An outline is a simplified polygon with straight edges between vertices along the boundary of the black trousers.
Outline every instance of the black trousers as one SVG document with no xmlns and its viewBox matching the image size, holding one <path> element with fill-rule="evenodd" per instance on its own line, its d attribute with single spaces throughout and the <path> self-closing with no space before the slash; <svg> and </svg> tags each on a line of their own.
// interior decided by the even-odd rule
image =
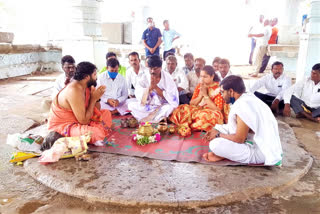
<svg viewBox="0 0 320 214">
<path fill-rule="evenodd" d="M 298 98 L 294 95 L 293 94 L 290 101 L 290 105 L 293 110 L 295 113 L 296 114 L 302 113 L 304 110 L 303 106 L 311 112 L 313 118 L 319 117 L 320 115 L 320 107 L 318 108 L 312 108 L 306 105 L 304 101 Z"/>
<path fill-rule="evenodd" d="M 254 92 L 254 95 L 257 97 L 270 107 L 271 107 L 272 104 L 276 97 L 265 94 L 258 92 Z M 283 100 L 279 102 L 279 109 L 284 109 L 284 100 Z"/>
<path fill-rule="evenodd" d="M 183 94 L 179 96 L 179 102 L 180 106 L 182 104 L 189 104 L 191 99 L 186 95 L 188 94 Z"/>
<path fill-rule="evenodd" d="M 259 73 L 263 73 L 265 70 L 267 66 L 270 59 L 270 56 L 269 56 L 265 54 L 263 58 L 261 67 L 260 68 Z"/>
</svg>

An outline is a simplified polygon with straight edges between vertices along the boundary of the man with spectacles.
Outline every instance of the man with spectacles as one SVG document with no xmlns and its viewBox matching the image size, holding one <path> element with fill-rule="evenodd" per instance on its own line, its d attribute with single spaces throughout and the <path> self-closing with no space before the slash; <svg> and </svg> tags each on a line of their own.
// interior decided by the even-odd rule
<svg viewBox="0 0 320 214">
<path fill-rule="evenodd" d="M 69 84 L 73 77 L 76 69 L 75 62 L 74 58 L 73 57 L 69 55 L 65 55 L 61 60 L 62 70 L 63 68 L 64 73 L 58 76 L 54 84 L 52 96 L 51 98 L 53 99 L 59 92 L 62 89 L 68 84 Z"/>
</svg>

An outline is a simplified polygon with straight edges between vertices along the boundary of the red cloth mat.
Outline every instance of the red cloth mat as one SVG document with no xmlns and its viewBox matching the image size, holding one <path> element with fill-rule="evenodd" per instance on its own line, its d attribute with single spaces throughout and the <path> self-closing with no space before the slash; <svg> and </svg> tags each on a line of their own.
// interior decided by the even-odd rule
<svg viewBox="0 0 320 214">
<path fill-rule="evenodd" d="M 120 121 L 119 117 L 112 120 L 116 124 L 115 129 L 108 138 L 108 142 L 112 142 L 112 145 L 108 145 L 97 147 L 89 144 L 89 151 L 110 153 L 126 155 L 131 156 L 146 157 L 154 159 L 167 160 L 174 160 L 182 162 L 198 162 L 206 164 L 221 165 L 243 165 L 243 164 L 234 162 L 229 160 L 225 160 L 217 162 L 212 163 L 212 162 L 209 163 L 202 159 L 203 154 L 209 151 L 209 142 L 205 142 L 202 138 L 205 133 L 203 132 L 193 132 L 191 136 L 187 137 L 182 137 L 177 134 L 166 134 L 161 136 L 161 142 L 149 144 L 144 146 L 140 146 L 133 142 L 132 141 L 132 132 L 137 129 L 129 128 L 120 128 Z"/>
</svg>

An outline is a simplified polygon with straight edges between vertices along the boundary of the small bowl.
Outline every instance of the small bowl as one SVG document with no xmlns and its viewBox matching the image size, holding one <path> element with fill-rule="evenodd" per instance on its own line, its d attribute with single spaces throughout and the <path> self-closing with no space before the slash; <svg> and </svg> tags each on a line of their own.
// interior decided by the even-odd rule
<svg viewBox="0 0 320 214">
<path fill-rule="evenodd" d="M 162 133 L 165 133 L 168 129 L 167 123 L 165 122 L 160 122 L 157 127 L 158 131 Z"/>
</svg>

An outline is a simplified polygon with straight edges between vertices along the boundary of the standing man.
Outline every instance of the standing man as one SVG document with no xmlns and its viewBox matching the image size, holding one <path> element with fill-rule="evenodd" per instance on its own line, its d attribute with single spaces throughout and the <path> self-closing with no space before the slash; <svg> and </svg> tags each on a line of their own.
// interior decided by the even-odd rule
<svg viewBox="0 0 320 214">
<path fill-rule="evenodd" d="M 146 53 L 146 57 L 153 55 L 155 55 L 159 56 L 160 52 L 160 48 L 159 47 L 162 42 L 161 38 L 162 36 L 160 30 L 154 26 L 153 18 L 149 17 L 148 19 L 147 17 L 147 23 L 148 27 L 143 33 L 142 38 Z"/>
<path fill-rule="evenodd" d="M 268 42 L 268 45 L 273 44 L 277 44 L 278 35 L 278 31 L 279 31 L 277 27 L 274 27 L 277 25 L 278 21 L 277 17 L 276 19 L 275 17 L 271 22 L 272 32 L 270 38 Z M 265 70 L 267 66 L 270 59 L 270 56 L 266 53 L 263 58 L 261 67 L 259 73 L 263 73 Z"/>
<path fill-rule="evenodd" d="M 186 75 L 190 72 L 194 72 L 195 71 L 194 66 L 194 55 L 193 57 L 192 53 L 186 53 L 184 56 L 185 66 L 183 67 L 183 71 L 184 71 Z"/>
<path fill-rule="evenodd" d="M 51 98 L 53 99 L 57 95 L 59 91 L 65 87 L 70 82 L 74 75 L 76 69 L 75 65 L 75 61 L 73 57 L 69 55 L 64 55 L 66 56 L 62 57 L 61 62 L 62 68 L 64 72 L 63 74 L 59 75 L 55 81 L 53 88 L 53 92 Z"/>
<path fill-rule="evenodd" d="M 163 58 L 164 62 L 166 59 L 166 55 L 168 52 L 175 53 L 175 49 L 174 49 L 172 44 L 176 39 L 180 38 L 180 34 L 175 31 L 174 29 L 170 29 L 169 26 L 169 22 L 168 20 L 164 20 L 163 24 L 165 28 L 163 32 L 164 50 L 163 54 Z"/>
<path fill-rule="evenodd" d="M 257 77 L 259 72 L 262 65 L 262 61 L 263 57 L 267 52 L 267 48 L 268 42 L 270 38 L 271 34 L 271 29 L 269 20 L 266 19 L 264 22 L 264 26 L 263 31 L 260 32 L 255 34 L 249 34 L 248 37 L 253 38 L 251 37 L 256 37 L 257 39 L 257 52 L 255 62 L 256 69 L 255 67 L 255 72 L 250 75 L 253 77 Z"/>
<path fill-rule="evenodd" d="M 147 75 L 147 73 L 146 69 L 140 62 L 139 54 L 136 52 L 131 52 L 129 55 L 129 62 L 131 66 L 127 71 L 126 76 L 126 81 L 128 89 L 129 98 L 135 98 L 135 90 L 137 86 L 138 78 L 139 80 L 142 76 Z"/>
<path fill-rule="evenodd" d="M 284 95 L 285 90 L 291 86 L 291 79 L 284 74 L 283 71 L 283 63 L 278 61 L 277 61 L 272 64 L 272 70 L 271 68 L 272 73 L 262 77 L 258 80 L 255 83 L 250 90 L 253 93 L 260 99 L 269 106 L 274 113 L 278 113 L 279 110 L 283 110 L 284 108 L 283 93 Z M 258 90 L 263 87 L 267 90 L 266 94 L 256 91 Z"/>
<path fill-rule="evenodd" d="M 249 33 L 251 33 L 255 31 L 261 32 L 260 28 L 261 30 L 263 27 L 264 16 L 262 15 L 260 15 L 259 18 L 259 22 L 256 26 L 252 26 L 249 31 Z M 252 65 L 252 60 L 254 52 L 256 45 L 256 39 L 252 37 L 251 40 L 251 50 L 249 58 L 249 64 Z"/>
<path fill-rule="evenodd" d="M 284 95 L 284 100 L 285 104 L 284 111 L 284 116 L 290 116 L 290 106 L 298 117 L 304 117 L 312 121 L 316 122 L 320 122 L 320 62 L 312 67 L 311 77 L 305 79 L 296 83 L 287 90 Z"/>
<path fill-rule="evenodd" d="M 119 73 L 124 77 L 126 77 L 126 67 L 122 66 L 119 63 L 119 67 L 118 72 Z M 107 65 L 107 61 L 112 58 L 118 59 L 117 58 L 117 57 L 115 53 L 113 52 L 108 52 L 106 55 L 106 63 Z M 102 74 L 103 72 L 107 71 L 107 66 L 103 68 L 98 72 L 98 74 Z"/>
<path fill-rule="evenodd" d="M 102 97 L 101 98 L 100 105 L 101 103 L 101 109 L 108 109 L 113 114 L 119 113 L 123 115 L 129 112 L 126 110 L 128 110 L 126 101 L 128 97 L 128 91 L 125 78 L 121 75 L 118 75 L 118 73 L 119 63 L 117 59 L 113 58 L 112 58 L 107 61 L 107 66 L 108 72 L 101 73 L 98 77 L 98 86 L 103 85 L 107 88 L 106 89 Z"/>
</svg>

